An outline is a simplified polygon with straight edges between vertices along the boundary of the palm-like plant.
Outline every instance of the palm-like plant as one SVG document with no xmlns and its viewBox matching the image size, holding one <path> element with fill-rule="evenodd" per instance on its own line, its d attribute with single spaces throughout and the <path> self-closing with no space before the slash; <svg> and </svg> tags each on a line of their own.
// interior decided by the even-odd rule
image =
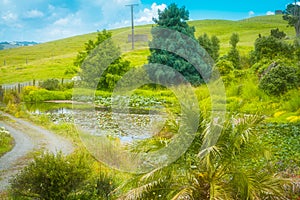
<svg viewBox="0 0 300 200">
<path fill-rule="evenodd" d="M 283 186 L 285 181 L 272 173 L 272 168 L 267 161 L 269 154 L 265 144 L 260 141 L 260 134 L 255 131 L 255 127 L 262 121 L 262 118 L 256 115 L 237 116 L 223 125 L 220 136 L 216 144 L 207 146 L 202 148 L 202 142 L 215 139 L 210 137 L 211 131 L 217 126 L 213 123 L 203 123 L 199 128 L 199 132 L 189 150 L 176 161 L 167 167 L 156 169 L 148 173 L 134 177 L 130 182 L 132 188 L 119 199 L 170 199 L 174 200 L 179 199 L 286 199 L 283 195 Z"/>
</svg>

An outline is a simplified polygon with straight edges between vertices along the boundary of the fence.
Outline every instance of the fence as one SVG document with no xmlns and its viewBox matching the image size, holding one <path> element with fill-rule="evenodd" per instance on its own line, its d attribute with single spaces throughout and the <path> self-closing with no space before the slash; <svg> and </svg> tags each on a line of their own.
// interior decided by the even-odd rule
<svg viewBox="0 0 300 200">
<path fill-rule="evenodd" d="M 21 93 L 22 89 L 23 88 L 27 86 L 38 86 L 41 81 L 35 80 L 33 80 L 31 81 L 19 83 L 5 84 L 0 85 L 0 102 L 3 102 L 3 99 L 6 92 L 15 91 L 19 94 Z M 63 84 L 64 83 L 70 82 L 73 80 L 69 79 L 61 79 L 61 83 Z"/>
</svg>

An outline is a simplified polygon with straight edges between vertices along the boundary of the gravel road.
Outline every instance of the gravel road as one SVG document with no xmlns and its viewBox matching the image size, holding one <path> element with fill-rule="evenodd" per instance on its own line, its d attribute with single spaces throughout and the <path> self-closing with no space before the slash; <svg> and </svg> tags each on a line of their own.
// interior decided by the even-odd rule
<svg viewBox="0 0 300 200">
<path fill-rule="evenodd" d="M 11 177 L 15 175 L 18 171 L 28 163 L 28 154 L 35 150 L 44 150 L 55 153 L 59 151 L 66 155 L 72 153 L 74 148 L 71 142 L 39 126 L 37 126 L 27 121 L 17 118 L 5 113 L 1 112 L 0 111 L 0 115 L 7 117 L 10 120 L 0 121 L 0 127 L 5 127 L 11 134 L 14 138 L 15 142 L 15 145 L 13 149 L 0 158 L 0 193 L 7 189 L 9 185 L 9 181 Z"/>
</svg>

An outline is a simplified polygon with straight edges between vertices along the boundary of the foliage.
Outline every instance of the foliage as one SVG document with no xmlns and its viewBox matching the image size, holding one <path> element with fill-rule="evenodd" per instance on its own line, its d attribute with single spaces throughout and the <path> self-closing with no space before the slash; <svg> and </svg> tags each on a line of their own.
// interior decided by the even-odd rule
<svg viewBox="0 0 300 200">
<path fill-rule="evenodd" d="M 234 70 L 234 67 L 232 62 L 228 60 L 224 59 L 220 59 L 216 64 L 216 67 L 221 75 L 227 75 Z"/>
<path fill-rule="evenodd" d="M 204 34 L 198 37 L 198 41 L 201 47 L 203 47 L 213 59 L 216 62 L 218 60 L 219 56 L 220 44 L 220 40 L 214 34 L 210 39 L 209 37 L 205 32 Z"/>
<path fill-rule="evenodd" d="M 105 89 L 112 90 L 117 82 L 129 69 L 130 65 L 129 61 L 123 60 L 121 57 L 121 53 L 119 48 L 115 45 L 113 41 L 111 32 L 107 32 L 106 30 L 101 31 L 103 32 L 99 32 L 96 41 L 89 40 L 86 44 L 85 51 L 79 52 L 76 59 L 74 63 L 75 65 L 80 67 L 81 69 L 80 75 L 83 81 L 87 83 L 91 88 Z"/>
<path fill-rule="evenodd" d="M 112 199 L 113 191 L 116 189 L 117 185 L 114 177 L 106 172 L 99 172 L 101 173 L 96 176 L 92 177 L 85 185 L 82 189 L 82 191 L 78 194 L 74 195 L 74 199 L 86 199 L 97 200 L 108 199 L 106 200 Z"/>
<path fill-rule="evenodd" d="M 216 127 L 211 123 L 205 124 L 204 122 L 199 128 L 199 132 L 189 150 L 178 160 L 169 166 L 155 169 L 151 172 L 134 177 L 134 180 L 129 180 L 127 184 L 131 184 L 133 188 L 128 191 L 121 199 L 222 199 L 264 199 L 268 197 L 268 199 L 283 199 L 283 187 L 284 181 L 273 173 L 273 169 L 269 166 L 267 161 L 268 149 L 266 145 L 260 138 L 258 132 L 254 129 L 262 119 L 255 115 L 253 116 L 237 116 L 231 120 L 225 123 L 217 143 L 206 148 L 201 148 L 202 142 L 207 139 L 211 133 Z M 150 142 L 150 146 L 154 143 Z"/>
<path fill-rule="evenodd" d="M 23 169 L 11 182 L 12 194 L 17 197 L 27 197 L 43 199 L 47 200 L 54 199 L 67 199 L 69 195 L 77 191 L 81 187 L 88 176 L 90 171 L 86 158 L 86 156 L 82 154 L 78 156 L 71 155 L 67 157 L 63 156 L 61 152 L 59 152 L 55 155 L 50 153 L 46 153 L 40 156 L 36 156 L 33 162 Z"/>
<path fill-rule="evenodd" d="M 77 74 L 79 72 L 79 68 L 74 66 L 70 66 L 65 70 L 64 75 L 73 75 L 73 76 Z"/>
<path fill-rule="evenodd" d="M 294 42 L 295 50 L 295 54 L 298 60 L 300 60 L 300 38 L 296 38 Z"/>
<path fill-rule="evenodd" d="M 21 102 L 20 96 L 18 92 L 14 90 L 10 90 L 12 91 L 8 91 L 4 93 L 4 96 L 3 101 L 5 104 L 9 104 L 9 103 L 13 104 L 17 104 Z"/>
<path fill-rule="evenodd" d="M 171 70 L 166 71 L 162 69 L 161 65 L 169 66 L 170 67 L 183 75 L 185 79 L 193 85 L 198 85 L 202 83 L 210 77 L 211 70 L 211 66 L 200 64 L 204 62 L 200 56 L 204 54 L 194 41 L 196 41 L 194 34 L 195 28 L 188 25 L 187 21 L 189 18 L 189 13 L 184 7 L 178 8 L 176 4 L 171 4 L 163 11 L 159 11 L 158 18 L 153 21 L 158 25 L 152 28 L 151 32 L 153 40 L 149 43 L 151 55 L 147 58 L 149 63 L 155 63 L 149 71 L 150 78 L 163 84 L 170 83 L 174 80 L 181 79 L 180 75 Z M 178 52 L 182 54 L 187 58 L 184 59 L 174 52 Z M 193 58 L 194 66 L 186 59 Z M 194 65 L 202 71 L 201 76 Z M 172 30 L 167 34 L 165 32 Z"/>
<path fill-rule="evenodd" d="M 13 145 L 13 138 L 10 134 L 9 131 L 7 131 L 4 127 L 0 127 L 0 157 L 4 154 L 12 149 Z"/>
<path fill-rule="evenodd" d="M 72 91 L 71 90 L 61 91 L 51 91 L 41 88 L 43 89 L 38 88 L 34 86 L 27 86 L 23 88 L 22 97 L 22 101 L 27 102 L 40 102 L 52 100 L 71 100 L 73 95 Z"/>
<path fill-rule="evenodd" d="M 283 94 L 289 90 L 295 88 L 299 87 L 299 78 L 297 75 L 297 69 L 293 67 L 290 67 L 279 65 L 270 70 L 267 74 L 262 77 L 259 84 L 259 87 L 268 94 L 278 96 Z"/>
<path fill-rule="evenodd" d="M 288 6 L 287 4 L 286 10 L 284 12 L 283 19 L 287 21 L 289 25 L 290 26 L 294 27 L 296 32 L 296 36 L 299 37 L 300 35 L 300 6 L 297 4 L 289 4 Z"/>
<path fill-rule="evenodd" d="M 270 35 L 276 38 L 281 39 L 285 38 L 286 37 L 286 33 L 283 32 L 285 31 L 280 31 L 279 28 L 275 28 L 277 29 L 273 29 L 272 28 L 271 33 Z"/>
<path fill-rule="evenodd" d="M 239 52 L 237 48 L 237 45 L 239 41 L 239 35 L 237 33 L 233 33 L 231 36 L 230 40 L 231 48 L 229 52 L 228 51 L 227 59 L 232 62 L 233 65 L 235 69 L 241 69 L 240 56 Z"/>
<path fill-rule="evenodd" d="M 47 79 L 47 80 L 40 82 L 39 85 L 41 87 L 48 90 L 59 90 L 60 84 L 59 80 L 55 79 Z"/>
<path fill-rule="evenodd" d="M 270 143 L 273 149 L 274 155 L 272 159 L 276 168 L 280 171 L 289 171 L 295 173 L 299 170 L 300 166 L 300 146 L 299 142 L 300 138 L 300 123 L 285 123 L 287 124 L 279 123 L 267 123 L 257 128 L 262 132 L 265 132 L 264 137 L 261 138 L 266 142 Z"/>
<path fill-rule="evenodd" d="M 252 55 L 254 61 L 258 61 L 264 58 L 270 59 L 271 60 L 277 57 L 282 57 L 292 59 L 294 55 L 294 50 L 293 46 L 284 41 L 281 40 L 272 36 L 262 36 L 264 37 L 257 38 L 255 42 L 254 52 L 253 50 Z"/>
</svg>

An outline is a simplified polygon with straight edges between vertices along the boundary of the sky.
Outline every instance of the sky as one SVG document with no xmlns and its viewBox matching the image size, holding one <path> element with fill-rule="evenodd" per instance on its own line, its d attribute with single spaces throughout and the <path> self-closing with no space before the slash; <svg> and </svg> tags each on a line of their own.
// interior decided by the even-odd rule
<svg viewBox="0 0 300 200">
<path fill-rule="evenodd" d="M 131 4 L 139 4 L 134 9 L 134 15 L 135 25 L 147 24 L 152 23 L 152 17 L 157 18 L 157 12 L 166 8 L 170 3 L 175 3 L 180 7 L 184 6 L 190 12 L 190 20 L 207 19 L 218 19 L 239 20 L 254 16 L 269 15 L 274 14 L 274 10 L 284 10 L 287 4 L 293 2 L 293 0 L 230 0 L 226 1 L 216 0 L 212 1 L 204 0 L 188 0 L 184 1 L 174 0 L 83 0 L 32 0 L 28 1 L 24 0 L 0 0 L 0 41 L 28 41 L 45 42 L 73 36 L 98 31 L 96 30 L 110 29 L 129 26 L 131 25 L 131 17 L 130 8 L 125 5 Z"/>
</svg>

